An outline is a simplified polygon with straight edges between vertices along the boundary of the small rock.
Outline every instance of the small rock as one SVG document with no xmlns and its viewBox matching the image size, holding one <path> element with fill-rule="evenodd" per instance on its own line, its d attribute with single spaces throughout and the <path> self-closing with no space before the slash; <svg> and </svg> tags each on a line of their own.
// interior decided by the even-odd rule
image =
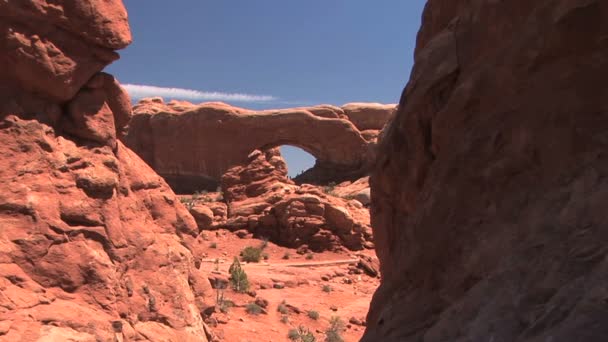
<svg viewBox="0 0 608 342">
<path fill-rule="evenodd" d="M 250 234 L 249 231 L 242 229 L 237 231 L 236 230 L 235 235 L 238 237 L 242 239 L 246 238 Z"/>
<path fill-rule="evenodd" d="M 321 280 L 325 281 L 329 281 L 330 279 L 328 276 L 324 275 L 322 277 L 321 275 Z"/>
<path fill-rule="evenodd" d="M 374 266 L 369 262 L 367 260 L 361 259 L 360 259 L 358 263 L 358 267 L 362 269 L 366 274 L 372 277 L 376 277 L 378 276 L 378 272 Z"/>
<path fill-rule="evenodd" d="M 375 248 L 375 244 L 373 242 L 369 241 L 365 241 L 363 244 L 363 247 L 367 249 L 373 249 Z"/>
<path fill-rule="evenodd" d="M 335 311 L 339 310 L 338 309 L 338 307 L 334 305 L 331 305 L 330 308 L 330 310 Z"/>
<path fill-rule="evenodd" d="M 273 284 L 273 288 L 278 289 L 282 289 L 286 286 L 282 283 L 278 282 Z"/>
<path fill-rule="evenodd" d="M 299 308 L 294 306 L 290 304 L 285 304 L 286 307 L 291 311 L 296 314 L 300 314 L 302 312 Z"/>
<path fill-rule="evenodd" d="M 208 318 L 203 321 L 209 326 L 212 327 L 217 327 L 218 323 L 217 319 L 212 317 Z"/>
<path fill-rule="evenodd" d="M 269 304 L 268 300 L 258 297 L 257 299 L 256 297 L 255 304 L 263 308 L 267 308 L 268 304 Z"/>
<path fill-rule="evenodd" d="M 308 247 L 307 245 L 303 245 L 299 247 L 298 247 L 296 251 L 297 254 L 303 255 L 308 253 L 309 251 Z"/>
<path fill-rule="evenodd" d="M 229 280 L 227 276 L 220 274 L 214 274 L 208 276 L 208 279 L 212 288 L 217 289 L 226 289 L 228 286 Z"/>
<path fill-rule="evenodd" d="M 214 306 L 210 306 L 206 308 L 202 311 L 202 312 L 203 317 L 208 317 L 212 316 L 213 312 L 214 314 L 216 310 L 216 307 Z"/>
<path fill-rule="evenodd" d="M 364 325 L 363 322 L 355 317 L 351 317 L 349 320 L 349 324 L 350 323 L 354 325 L 362 326 Z"/>
</svg>

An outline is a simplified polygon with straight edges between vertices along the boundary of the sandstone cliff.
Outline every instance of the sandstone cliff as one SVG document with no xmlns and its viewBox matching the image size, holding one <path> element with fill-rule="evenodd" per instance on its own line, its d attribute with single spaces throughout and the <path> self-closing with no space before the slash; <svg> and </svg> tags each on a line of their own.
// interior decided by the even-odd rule
<svg viewBox="0 0 608 342">
<path fill-rule="evenodd" d="M 372 223 L 383 279 L 370 308 L 365 341 L 608 341 L 606 280 L 608 276 L 606 240 L 608 223 L 605 207 L 608 200 L 608 90 L 604 77 L 608 74 L 608 2 L 595 0 L 480 1 L 431 0 L 427 3 L 417 43 L 414 68 L 394 119 L 382 133 L 377 164 L 371 178 L 372 194 Z"/>
<path fill-rule="evenodd" d="M 137 156 L 118 140 L 131 116 L 130 99 L 114 78 L 99 71 L 118 56 L 114 50 L 125 47 L 131 40 L 126 12 L 120 0 L 70 1 L 23 0 L 19 1 L 0 1 L 0 140 L 0 177 L 3 186 L 0 190 L 0 341 L 111 341 L 136 340 L 207 341 L 206 332 L 198 309 L 193 303 L 202 299 L 203 290 L 210 287 L 198 275 L 187 242 L 199 232 L 195 222 L 164 181 Z"/>
</svg>

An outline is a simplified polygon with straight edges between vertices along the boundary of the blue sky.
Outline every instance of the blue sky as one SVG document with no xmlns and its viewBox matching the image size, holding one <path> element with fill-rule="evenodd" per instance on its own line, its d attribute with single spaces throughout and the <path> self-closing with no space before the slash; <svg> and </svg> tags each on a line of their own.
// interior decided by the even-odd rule
<svg viewBox="0 0 608 342">
<path fill-rule="evenodd" d="M 369 102 L 396 103 L 408 78 L 424 0 L 319 0 L 297 1 L 275 0 L 185 0 L 170 2 L 158 1 L 124 0 L 128 10 L 134 43 L 120 53 L 122 58 L 106 69 L 124 84 L 136 85 L 128 88 L 133 95 L 163 95 L 198 102 L 221 100 L 242 107 L 257 109 L 292 107 L 325 103 L 339 105 L 349 102 Z M 315 160 L 292 149 L 283 150 L 290 167 L 290 173 L 295 174 Z M 190 91 L 170 90 L 164 88 L 177 88 Z"/>
</svg>

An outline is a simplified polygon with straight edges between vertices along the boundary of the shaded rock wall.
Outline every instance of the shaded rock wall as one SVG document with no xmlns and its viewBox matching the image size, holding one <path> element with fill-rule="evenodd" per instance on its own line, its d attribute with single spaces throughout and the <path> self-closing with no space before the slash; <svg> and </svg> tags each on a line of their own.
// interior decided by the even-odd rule
<svg viewBox="0 0 608 342">
<path fill-rule="evenodd" d="M 197 303 L 201 303 L 209 286 L 195 267 L 189 244 L 199 232 L 196 223 L 163 180 L 118 139 L 130 119 L 131 109 L 129 97 L 112 76 L 99 71 L 118 56 L 113 50 L 127 46 L 131 39 L 126 12 L 121 1 L 67 1 L 24 0 L 20 1 L 0 1 L 0 175 L 2 183 L 0 190 L 0 341 L 132 341 L 139 340 L 206 341 L 207 336 Z"/>
<path fill-rule="evenodd" d="M 134 117 L 130 124 L 126 144 L 137 153 L 162 176 L 169 182 L 175 191 L 189 193 L 202 189 L 215 190 L 223 173 L 230 167 L 245 163 L 252 150 L 276 147 L 286 144 L 302 148 L 317 158 L 316 166 L 301 179 L 307 182 L 340 181 L 344 179 L 356 179 L 367 171 L 368 163 L 373 159 L 376 135 L 393 111 L 394 106 L 375 104 L 352 104 L 344 107 L 324 106 L 264 111 L 255 111 L 234 107 L 221 103 L 207 103 L 199 105 L 174 101 L 164 105 L 161 99 L 145 99 L 134 107 Z"/>
<path fill-rule="evenodd" d="M 608 200 L 608 90 L 605 80 L 608 70 L 608 2 L 599 0 L 475 1 L 429 0 L 425 9 L 410 80 L 404 91 L 396 116 L 382 134 L 378 161 L 371 178 L 372 194 L 372 223 L 383 279 L 371 305 L 364 341 L 600 341 L 608 339 L 606 298 L 608 217 L 604 208 Z"/>
</svg>

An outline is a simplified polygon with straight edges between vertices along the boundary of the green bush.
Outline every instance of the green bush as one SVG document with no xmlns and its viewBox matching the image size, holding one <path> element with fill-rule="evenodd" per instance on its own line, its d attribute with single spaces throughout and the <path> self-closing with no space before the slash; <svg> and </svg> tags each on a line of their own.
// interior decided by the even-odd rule
<svg viewBox="0 0 608 342">
<path fill-rule="evenodd" d="M 277 311 L 284 315 L 288 314 L 289 313 L 289 309 L 287 308 L 286 303 L 287 302 L 283 301 L 278 305 L 277 310 Z"/>
<path fill-rule="evenodd" d="M 298 342 L 316 342 L 316 338 L 314 336 L 310 331 L 310 330 L 302 326 L 301 326 L 296 329 L 291 329 L 288 333 L 288 337 L 291 341 Z"/>
<path fill-rule="evenodd" d="M 234 260 L 229 269 L 229 272 L 231 276 L 230 279 L 233 289 L 238 292 L 242 293 L 247 292 L 249 288 L 249 284 L 247 275 L 241 267 L 239 260 L 235 256 Z"/>
<path fill-rule="evenodd" d="M 308 317 L 314 320 L 318 320 L 318 319 L 320 316 L 318 312 L 314 310 L 309 310 L 307 314 L 308 314 Z"/>
<path fill-rule="evenodd" d="M 344 340 L 341 335 L 341 333 L 344 328 L 344 323 L 341 319 L 341 318 L 337 316 L 333 316 L 330 320 L 330 325 L 326 331 L 326 337 L 325 342 L 344 342 Z"/>
<path fill-rule="evenodd" d="M 285 324 L 289 322 L 289 318 L 288 315 L 282 315 L 280 321 Z"/>
<path fill-rule="evenodd" d="M 290 329 L 288 333 L 288 338 L 292 341 L 297 341 L 300 337 L 300 335 L 298 329 Z"/>
<path fill-rule="evenodd" d="M 222 299 L 219 303 L 219 308 L 222 313 L 227 313 L 229 309 L 235 306 L 235 304 L 233 301 L 226 299 Z"/>
<path fill-rule="evenodd" d="M 246 311 L 248 314 L 257 315 L 258 315 L 263 312 L 263 308 L 258 305 L 254 303 L 248 303 L 246 307 Z"/>
<path fill-rule="evenodd" d="M 194 198 L 181 197 L 180 200 L 181 203 L 186 207 L 188 211 L 192 210 L 195 205 L 196 201 Z"/>
<path fill-rule="evenodd" d="M 247 247 L 241 251 L 241 256 L 243 261 L 248 262 L 259 262 L 262 257 L 262 250 L 263 249 L 255 247 L 249 246 Z"/>
<path fill-rule="evenodd" d="M 333 290 L 332 289 L 330 285 L 323 285 L 322 287 L 322 291 L 328 293 L 329 293 Z"/>
<path fill-rule="evenodd" d="M 327 184 L 327 185 L 323 187 L 323 191 L 327 194 L 332 194 L 334 192 L 336 185 L 336 183 L 335 182 L 331 182 Z"/>
</svg>

